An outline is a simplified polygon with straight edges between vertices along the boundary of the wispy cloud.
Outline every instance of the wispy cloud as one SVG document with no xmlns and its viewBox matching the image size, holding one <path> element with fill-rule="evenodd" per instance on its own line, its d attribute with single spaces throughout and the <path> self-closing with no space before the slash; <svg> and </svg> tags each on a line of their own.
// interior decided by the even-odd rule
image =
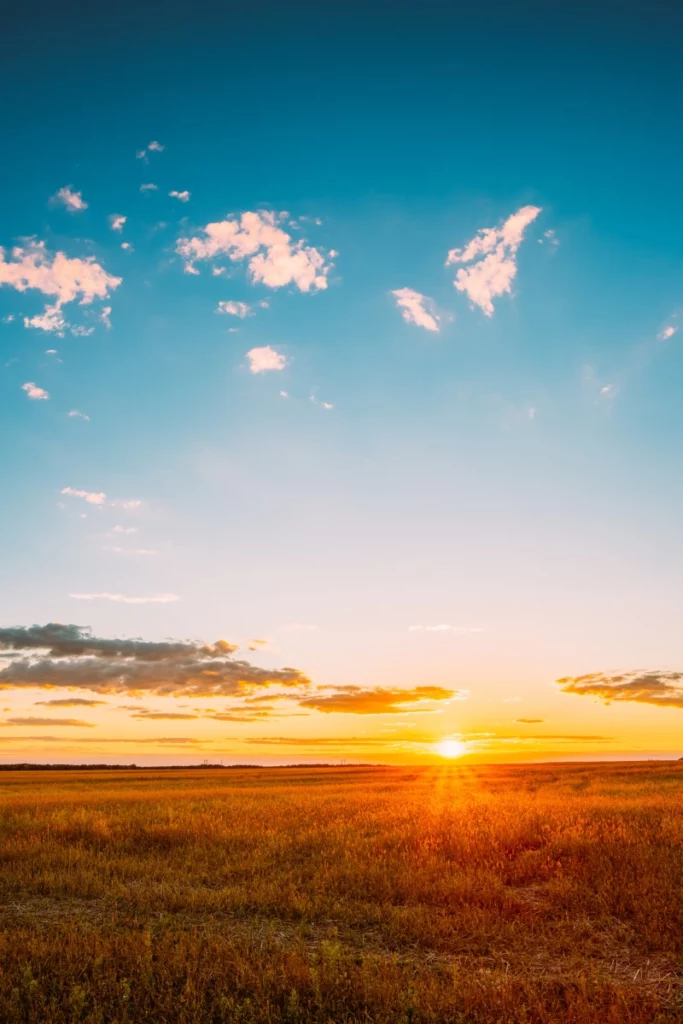
<svg viewBox="0 0 683 1024">
<path fill-rule="evenodd" d="M 81 419 L 85 421 L 90 421 L 90 416 L 78 410 L 75 409 L 68 412 L 67 416 L 70 418 L 76 418 Z"/>
<path fill-rule="evenodd" d="M 158 190 L 158 186 L 153 183 L 140 184 L 140 191 L 144 193 Z"/>
<path fill-rule="evenodd" d="M 63 495 L 81 499 L 92 505 L 103 506 L 118 507 L 127 510 L 134 510 L 140 507 L 143 502 L 139 499 L 108 499 L 106 493 L 102 492 L 91 492 L 81 489 L 75 489 L 71 487 L 63 487 L 60 492 Z"/>
<path fill-rule="evenodd" d="M 435 625 L 412 625 L 407 628 L 409 632 L 451 633 L 461 635 L 477 633 L 483 632 L 483 627 L 460 626 L 445 624 L 437 624 Z"/>
<path fill-rule="evenodd" d="M 434 303 L 432 299 L 410 288 L 395 289 L 391 294 L 395 297 L 403 319 L 406 323 L 421 327 L 436 333 L 440 330 L 438 322 L 439 318 L 434 310 Z"/>
<path fill-rule="evenodd" d="M 182 747 L 190 746 L 202 749 L 207 741 L 196 738 L 188 737 L 138 737 L 134 738 L 128 737 L 79 737 L 75 742 L 73 737 L 55 736 L 47 735 L 25 736 L 1 735 L 0 742 L 12 741 L 16 742 L 37 741 L 41 743 L 57 743 L 64 742 L 72 744 L 76 742 L 79 744 L 94 743 L 99 746 L 111 744 L 147 744 Z"/>
<path fill-rule="evenodd" d="M 21 386 L 22 390 L 26 393 L 29 399 L 34 400 L 49 400 L 49 393 L 44 389 L 38 386 L 33 382 L 26 382 Z"/>
<path fill-rule="evenodd" d="M 304 292 L 326 289 L 331 263 L 332 253 L 326 254 L 322 251 L 306 244 L 304 240 L 295 241 L 280 225 L 280 217 L 271 211 L 244 212 L 239 218 L 231 218 L 206 224 L 197 236 L 178 238 L 176 251 L 185 261 L 185 272 L 196 273 L 195 262 L 223 257 L 235 262 L 246 261 L 252 281 L 262 283 L 271 289 L 292 285 Z"/>
<path fill-rule="evenodd" d="M 513 282 L 517 273 L 516 255 L 527 227 L 541 212 L 541 208 L 530 205 L 523 207 L 505 221 L 500 227 L 481 229 L 477 234 L 464 248 L 450 250 L 445 265 L 468 264 L 457 271 L 454 285 L 457 290 L 465 293 L 473 304 L 479 306 L 487 316 L 492 316 L 494 311 L 493 300 L 505 294 L 511 294 Z"/>
<path fill-rule="evenodd" d="M 251 308 L 247 303 L 238 301 L 228 300 L 219 302 L 216 311 L 218 313 L 232 315 L 241 318 L 245 318 L 251 312 Z"/>
<path fill-rule="evenodd" d="M 658 335 L 658 339 L 664 341 L 669 339 L 677 332 L 678 328 L 677 326 L 669 324 L 663 328 Z"/>
<path fill-rule="evenodd" d="M 158 555 L 158 551 L 155 549 L 139 548 L 128 548 L 120 546 L 111 546 L 107 549 L 115 553 L 123 554 L 133 556 L 154 556 Z"/>
<path fill-rule="evenodd" d="M 82 193 L 73 190 L 71 186 L 66 186 L 59 189 L 50 199 L 50 204 L 54 206 L 62 206 L 70 212 L 79 212 L 88 208 L 88 204 L 82 199 Z"/>
<path fill-rule="evenodd" d="M 111 230 L 118 232 L 122 231 L 123 227 L 127 220 L 126 215 L 114 214 L 109 215 L 109 222 Z"/>
<path fill-rule="evenodd" d="M 55 699 L 51 700 L 34 702 L 35 706 L 62 707 L 91 707 L 108 704 L 101 700 L 82 698 L 75 698 L 71 698 Z"/>
<path fill-rule="evenodd" d="M 144 149 L 137 151 L 136 158 L 142 160 L 146 163 L 148 163 L 148 154 L 152 152 L 162 152 L 165 147 L 156 140 L 152 140 Z"/>
<path fill-rule="evenodd" d="M 334 409 L 334 405 L 328 402 L 320 400 L 313 394 L 309 396 L 309 401 L 314 404 L 324 409 L 329 411 Z"/>
<path fill-rule="evenodd" d="M 144 597 L 123 595 L 104 592 L 99 593 L 75 593 L 68 595 L 73 599 L 85 601 L 101 600 L 105 600 L 113 602 L 136 605 L 153 604 L 163 604 L 175 602 L 181 600 L 178 595 L 171 593 L 166 593 L 158 595 Z"/>
<path fill-rule="evenodd" d="M 191 194 L 188 190 L 181 191 L 173 190 L 169 192 L 169 196 L 176 198 L 181 202 L 185 203 L 189 201 Z"/>
<path fill-rule="evenodd" d="M 280 371 L 284 369 L 287 364 L 286 357 L 269 346 L 257 347 L 253 348 L 246 353 L 246 357 L 249 361 L 249 368 L 252 374 L 256 374 L 268 371 Z"/>
<path fill-rule="evenodd" d="M 131 717 L 138 719 L 157 720 L 195 720 L 201 717 L 197 714 L 192 713 L 170 712 L 153 712 L 145 709 L 135 710 Z"/>
<path fill-rule="evenodd" d="M 618 393 L 617 385 L 599 378 L 595 369 L 592 365 L 588 364 L 583 367 L 581 381 L 583 389 L 591 403 L 606 408 L 610 408 Z"/>
<path fill-rule="evenodd" d="M 61 489 L 60 493 L 64 495 L 82 499 L 90 504 L 100 506 L 106 504 L 107 500 L 107 495 L 103 492 L 91 492 L 80 489 L 75 489 L 70 487 L 66 487 Z"/>
<path fill-rule="evenodd" d="M 110 532 L 113 534 L 119 534 L 128 535 L 133 534 L 138 532 L 138 527 L 127 527 L 120 525 L 115 525 Z"/>
<path fill-rule="evenodd" d="M 290 667 L 277 670 L 264 669 L 234 657 L 237 647 L 223 640 L 210 644 L 186 641 L 144 641 L 137 639 L 102 638 L 94 636 L 86 627 L 53 623 L 42 626 L 0 628 L 0 651 L 19 652 L 0 672 L 0 688 L 66 687 L 100 693 L 136 694 L 143 693 L 170 696 L 214 697 L 243 695 L 272 685 L 299 690 L 308 686 L 310 680 L 298 670 Z"/>
<path fill-rule="evenodd" d="M 2 725 L 44 727 L 60 726 L 73 727 L 80 727 L 93 728 L 92 723 L 77 719 L 65 718 L 66 719 L 28 716 L 26 717 L 16 717 L 10 718 L 0 723 Z"/>
<path fill-rule="evenodd" d="M 538 244 L 544 244 L 546 243 L 553 247 L 558 247 L 560 243 L 556 236 L 556 233 L 554 229 L 549 229 L 544 232 L 543 233 L 542 237 L 538 239 Z"/>
<path fill-rule="evenodd" d="M 626 672 L 601 672 L 573 677 L 566 677 L 556 680 L 557 684 L 563 692 L 592 697 L 607 704 L 614 702 L 633 702 L 650 704 L 655 706 L 683 708 L 683 672 L 666 670 L 637 670 Z"/>
</svg>

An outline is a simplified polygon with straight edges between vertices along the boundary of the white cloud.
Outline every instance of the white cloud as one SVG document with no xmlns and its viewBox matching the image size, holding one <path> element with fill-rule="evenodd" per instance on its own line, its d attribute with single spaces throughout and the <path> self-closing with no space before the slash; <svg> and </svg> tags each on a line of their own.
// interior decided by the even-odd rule
<svg viewBox="0 0 683 1024">
<path fill-rule="evenodd" d="M 255 374 L 267 371 L 279 371 L 284 369 L 287 364 L 286 357 L 278 352 L 270 346 L 255 347 L 246 353 L 246 357 L 249 361 L 250 365 L 250 371 Z"/>
<path fill-rule="evenodd" d="M 560 243 L 556 236 L 554 229 L 548 229 L 543 233 L 543 237 L 539 238 L 538 241 L 539 244 L 543 244 L 547 241 L 551 245 L 555 247 L 559 246 Z"/>
<path fill-rule="evenodd" d="M 49 400 L 49 393 L 45 390 L 39 387 L 33 382 L 28 382 L 21 385 L 22 389 L 27 395 L 29 399 L 36 400 Z"/>
<path fill-rule="evenodd" d="M 180 191 L 173 190 L 169 192 L 169 196 L 177 198 L 181 202 L 185 203 L 189 201 L 191 194 L 188 190 Z"/>
<path fill-rule="evenodd" d="M 673 336 L 677 331 L 679 327 L 672 325 L 667 325 L 658 335 L 658 340 L 667 340 Z"/>
<path fill-rule="evenodd" d="M 111 214 L 109 217 L 109 222 L 111 230 L 119 232 L 122 231 L 123 227 L 127 220 L 126 216 L 118 214 Z"/>
<path fill-rule="evenodd" d="M 91 492 L 81 489 L 76 489 L 69 487 L 64 487 L 60 493 L 64 495 L 81 499 L 89 504 L 101 507 L 121 508 L 127 511 L 134 511 L 140 508 L 143 503 L 140 499 L 109 499 L 105 492 Z M 68 415 L 73 415 L 78 412 L 75 410 Z"/>
<path fill-rule="evenodd" d="M 226 267 L 212 267 L 212 275 L 216 277 L 223 275 L 226 271 Z"/>
<path fill-rule="evenodd" d="M 9 314 L 4 317 L 3 316 L 2 322 L 7 324 L 12 322 L 16 319 L 14 314 Z"/>
<path fill-rule="evenodd" d="M 513 281 L 517 273 L 516 254 L 522 241 L 525 229 L 541 213 L 541 208 L 529 205 L 522 208 L 510 217 L 498 228 L 481 229 L 475 237 L 462 249 L 453 249 L 448 254 L 446 265 L 461 263 L 471 265 L 458 270 L 454 282 L 456 289 L 465 293 L 472 303 L 480 307 L 487 316 L 492 316 L 494 311 L 493 300 L 502 295 L 511 293 Z"/>
<path fill-rule="evenodd" d="M 106 600 L 114 602 L 137 605 L 143 604 L 158 603 L 164 604 L 174 602 L 180 600 L 179 596 L 171 593 L 147 597 L 133 597 L 119 594 L 103 593 L 74 593 L 69 595 L 72 599 L 88 601 L 95 600 Z"/>
<path fill-rule="evenodd" d="M 334 404 L 323 401 L 321 401 L 314 395 L 310 395 L 309 398 L 310 402 L 323 408 L 327 410 L 331 410 L 334 409 Z"/>
<path fill-rule="evenodd" d="M 146 163 L 148 163 L 148 152 L 162 152 L 165 147 L 157 141 L 154 140 L 149 143 L 147 147 L 136 152 L 136 158 L 141 159 Z"/>
<path fill-rule="evenodd" d="M 152 183 L 149 183 L 140 185 L 140 192 L 147 192 L 154 191 L 158 190 L 158 186 Z"/>
<path fill-rule="evenodd" d="M 121 248 L 125 251 L 133 252 L 134 251 L 134 247 L 131 243 L 126 241 L 126 242 L 121 243 Z"/>
<path fill-rule="evenodd" d="M 66 322 L 62 312 L 57 305 L 48 305 L 42 314 L 37 314 L 32 317 L 24 317 L 24 326 L 49 332 L 55 332 L 58 336 L 63 337 L 65 328 L 69 326 Z"/>
<path fill-rule="evenodd" d="M 279 394 L 280 394 L 280 396 L 286 399 L 287 398 L 289 398 L 289 395 L 287 391 L 281 390 Z"/>
<path fill-rule="evenodd" d="M 90 417 L 82 412 L 75 409 L 70 411 L 67 415 L 70 418 L 77 418 L 81 419 L 85 421 L 89 421 Z"/>
<path fill-rule="evenodd" d="M 70 326 L 71 333 L 75 336 L 82 337 L 90 336 L 94 331 L 94 327 L 87 328 L 81 325 Z"/>
<path fill-rule="evenodd" d="M 609 409 L 618 392 L 618 388 L 615 384 L 601 380 L 598 376 L 593 365 L 587 364 L 583 367 L 582 374 L 582 383 L 583 389 L 588 399 L 595 405 L 602 405 Z"/>
<path fill-rule="evenodd" d="M 110 315 L 112 310 L 110 306 L 107 306 L 102 308 L 100 316 L 101 321 L 107 329 L 111 328 L 111 324 Z"/>
<path fill-rule="evenodd" d="M 190 238 L 178 238 L 176 251 L 184 258 L 186 272 L 195 272 L 194 263 L 199 260 L 210 260 L 224 255 L 234 262 L 247 260 L 251 278 L 254 283 L 260 282 L 273 289 L 292 284 L 304 292 L 325 289 L 331 264 L 323 252 L 305 244 L 304 240 L 294 241 L 291 235 L 280 227 L 278 214 L 266 211 L 243 213 L 239 219 L 226 218 L 222 221 L 210 223 L 203 227 L 200 235 Z"/>
<path fill-rule="evenodd" d="M 53 355 L 57 357 L 58 353 L 56 349 L 47 349 L 49 350 L 45 350 L 45 354 L 48 355 Z"/>
<path fill-rule="evenodd" d="M 57 191 L 50 199 L 50 205 L 61 205 L 71 212 L 77 212 L 82 211 L 88 208 L 88 204 L 82 199 L 82 193 L 74 191 L 70 186 L 65 186 Z"/>
<path fill-rule="evenodd" d="M 247 303 L 229 300 L 227 301 L 220 301 L 215 312 L 236 316 L 240 318 L 245 318 L 250 313 L 251 308 Z"/>
<path fill-rule="evenodd" d="M 127 527 L 120 525 L 116 525 L 112 528 L 111 533 L 115 534 L 119 534 L 128 535 L 138 532 L 138 527 Z"/>
<path fill-rule="evenodd" d="M 402 288 L 391 292 L 397 301 L 397 305 L 405 322 L 435 332 L 439 332 L 438 317 L 434 312 L 434 304 L 432 299 L 420 293 L 409 288 Z"/>
<path fill-rule="evenodd" d="M 89 504 L 101 506 L 107 504 L 107 495 L 103 492 L 90 492 L 80 489 L 76 489 L 69 487 L 61 488 L 61 494 L 83 499 Z"/>
<path fill-rule="evenodd" d="M 25 326 L 61 334 L 68 325 L 61 311 L 64 305 L 78 299 L 80 305 L 89 305 L 96 299 L 104 299 L 121 284 L 122 279 L 107 273 L 94 257 L 70 258 L 60 251 L 53 255 L 47 251 L 43 242 L 32 241 L 25 247 L 15 247 L 12 251 L 10 260 L 5 259 L 5 251 L 0 248 L 0 285 L 6 284 L 20 292 L 35 289 L 46 295 L 54 296 L 56 301 L 47 305 L 43 313 L 24 320 Z"/>
<path fill-rule="evenodd" d="M 141 507 L 143 503 L 138 499 L 132 499 L 126 500 L 120 499 L 116 499 L 109 502 L 112 507 L 119 507 L 128 510 L 135 510 Z"/>
</svg>

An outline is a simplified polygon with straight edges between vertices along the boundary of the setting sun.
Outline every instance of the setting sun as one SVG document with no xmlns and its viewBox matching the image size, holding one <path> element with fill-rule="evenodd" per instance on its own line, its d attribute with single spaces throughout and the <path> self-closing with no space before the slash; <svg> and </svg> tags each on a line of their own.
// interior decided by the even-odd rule
<svg viewBox="0 0 683 1024">
<path fill-rule="evenodd" d="M 445 758 L 454 758 L 464 755 L 467 746 L 462 741 L 454 739 L 444 739 L 436 745 L 436 750 L 439 755 Z"/>
</svg>

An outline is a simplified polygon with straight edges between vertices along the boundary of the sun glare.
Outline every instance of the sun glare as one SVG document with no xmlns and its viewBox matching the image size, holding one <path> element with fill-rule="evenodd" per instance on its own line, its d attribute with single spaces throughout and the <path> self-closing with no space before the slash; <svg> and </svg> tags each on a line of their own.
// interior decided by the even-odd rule
<svg viewBox="0 0 683 1024">
<path fill-rule="evenodd" d="M 465 752 L 466 748 L 464 743 L 458 740 L 452 739 L 445 739 L 436 744 L 436 750 L 439 755 L 445 758 L 455 758 L 461 756 Z"/>
</svg>

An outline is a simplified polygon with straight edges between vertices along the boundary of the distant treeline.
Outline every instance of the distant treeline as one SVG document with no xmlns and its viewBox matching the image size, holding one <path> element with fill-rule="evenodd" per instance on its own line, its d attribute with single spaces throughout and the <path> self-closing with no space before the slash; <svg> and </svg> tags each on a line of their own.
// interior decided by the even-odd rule
<svg viewBox="0 0 683 1024">
<path fill-rule="evenodd" d="M 281 765 L 237 764 L 226 765 L 205 763 L 192 765 L 183 765 L 139 766 L 135 764 L 59 764 L 17 763 L 15 764 L 0 764 L 0 771 L 81 771 L 110 770 L 114 771 L 129 770 L 158 772 L 167 770 L 172 771 L 250 769 L 279 769 L 302 768 L 310 769 L 317 768 L 357 768 L 380 767 L 378 765 L 359 763 L 348 764 L 330 763 L 317 763 L 311 764 L 301 763 Z"/>
</svg>

